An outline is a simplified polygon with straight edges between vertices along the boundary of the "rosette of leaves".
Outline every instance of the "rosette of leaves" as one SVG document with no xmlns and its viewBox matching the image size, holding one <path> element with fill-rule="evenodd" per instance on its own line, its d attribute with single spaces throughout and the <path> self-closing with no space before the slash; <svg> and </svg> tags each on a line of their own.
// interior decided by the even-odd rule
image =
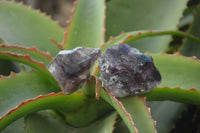
<svg viewBox="0 0 200 133">
<path fill-rule="evenodd" d="M 77 0 L 74 4 L 72 15 L 68 23 L 67 29 L 62 29 L 58 24 L 53 22 L 50 18 L 41 13 L 23 5 L 12 2 L 0 2 L 0 57 L 1 61 L 0 66 L 1 70 L 0 85 L 0 132 L 7 133 L 13 132 L 18 133 L 53 133 L 57 132 L 62 133 L 85 132 L 90 133 L 97 132 L 101 133 L 105 132 L 109 133 L 113 132 L 150 133 L 160 132 L 161 133 L 168 133 L 172 128 L 176 128 L 175 123 L 180 116 L 187 104 L 200 105 L 200 87 L 199 83 L 200 71 L 200 62 L 195 56 L 199 57 L 200 45 L 200 31 L 198 24 L 200 16 L 200 11 L 197 6 L 186 9 L 188 1 L 186 0 L 176 1 L 172 0 L 168 1 L 160 0 L 125 0 L 112 0 L 108 1 L 100 0 Z M 149 51 L 147 54 L 152 56 L 156 65 L 160 71 L 163 79 L 162 83 L 152 91 L 138 96 L 131 96 L 123 98 L 116 98 L 106 90 L 101 89 L 99 101 L 95 97 L 95 89 L 99 90 L 102 87 L 100 81 L 93 77 L 98 76 L 98 63 L 93 67 L 92 72 L 93 76 L 84 84 L 83 88 L 70 95 L 66 95 L 62 93 L 57 83 L 46 67 L 56 54 L 63 49 L 72 49 L 79 46 L 97 48 L 101 48 L 103 53 L 110 45 L 120 44 L 121 43 L 126 43 L 138 49 L 143 52 Z M 178 49 L 182 53 L 168 54 L 161 52 L 167 50 L 172 39 L 172 36 L 184 37 L 184 41 L 177 42 L 183 44 Z M 189 32 L 180 32 L 177 27 L 181 28 L 186 25 L 190 25 Z M 196 14 L 194 18 L 192 17 L 194 13 Z"/>
</svg>

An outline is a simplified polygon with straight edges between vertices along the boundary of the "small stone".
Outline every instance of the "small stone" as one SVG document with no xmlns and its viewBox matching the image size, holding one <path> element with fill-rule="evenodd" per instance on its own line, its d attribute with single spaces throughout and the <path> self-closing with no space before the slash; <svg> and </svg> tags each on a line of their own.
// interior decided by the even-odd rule
<svg viewBox="0 0 200 133">
<path fill-rule="evenodd" d="M 124 97 L 130 95 L 136 95 L 142 93 L 151 91 L 154 88 L 158 86 L 161 82 L 161 77 L 160 73 L 156 67 L 155 66 L 152 57 L 147 55 L 144 55 L 137 50 L 138 49 L 133 48 L 126 44 L 119 44 L 117 45 L 113 45 L 108 48 L 100 58 L 99 61 L 99 70 L 104 86 L 117 97 Z"/>
<path fill-rule="evenodd" d="M 101 49 L 97 48 L 90 48 L 78 47 L 72 50 L 64 50 L 59 52 L 56 56 L 51 62 L 48 66 L 48 69 L 52 74 L 58 83 L 62 90 L 65 94 L 70 94 L 72 93 L 83 86 L 84 82 L 90 77 L 90 69 L 93 65 L 96 60 L 100 57 L 101 53 Z"/>
</svg>

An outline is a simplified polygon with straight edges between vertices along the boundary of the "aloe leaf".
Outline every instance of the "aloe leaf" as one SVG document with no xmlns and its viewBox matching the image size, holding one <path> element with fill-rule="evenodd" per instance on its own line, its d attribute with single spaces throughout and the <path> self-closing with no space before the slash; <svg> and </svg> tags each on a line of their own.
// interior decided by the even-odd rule
<svg viewBox="0 0 200 133">
<path fill-rule="evenodd" d="M 168 95 L 169 97 L 164 100 L 173 100 L 181 102 L 199 105 L 199 91 L 200 85 L 199 87 L 198 81 L 200 73 L 199 72 L 199 67 L 200 61 L 195 58 L 190 58 L 184 57 L 179 54 L 172 55 L 162 54 L 158 54 L 156 55 L 152 55 L 154 59 L 155 64 L 160 71 L 163 78 L 163 80 L 160 86 L 170 86 L 171 88 L 176 87 L 180 87 L 184 89 L 181 89 L 176 88 L 172 89 L 164 89 L 162 90 L 166 92 L 162 96 Z M 153 120 L 154 118 L 157 122 L 157 126 L 158 132 L 165 133 L 169 133 L 169 132 L 174 126 L 176 121 L 179 117 L 180 113 L 185 110 L 185 106 L 184 104 L 166 101 L 163 102 L 151 102 L 152 106 L 150 104 Z M 193 87 L 197 90 L 198 90 L 198 92 L 193 90 L 182 90 L 185 89 L 189 89 Z M 163 92 L 161 91 L 156 89 L 148 94 L 152 93 L 157 92 Z M 156 95 L 158 99 L 156 100 L 159 100 L 161 95 L 162 94 L 158 93 Z M 177 93 L 181 95 L 173 94 Z M 187 96 L 190 95 L 190 97 Z M 174 93 L 171 92 L 173 91 Z"/>
<path fill-rule="evenodd" d="M 148 97 L 147 98 L 147 99 L 152 100 L 172 100 L 187 103 L 199 105 L 199 89 L 200 87 L 198 83 L 199 83 L 199 76 L 200 62 L 198 59 L 194 58 L 190 58 L 182 56 L 179 54 L 169 55 L 163 53 L 159 54 L 148 54 L 154 57 L 153 58 L 155 63 L 155 64 L 161 73 L 163 79 L 161 85 L 161 89 L 157 88 L 150 92 L 143 95 Z M 179 117 L 175 117 L 184 109 L 184 104 L 180 104 L 180 103 L 173 104 L 173 102 L 164 102 L 166 103 L 162 105 L 162 103 L 155 105 L 153 110 L 152 113 L 155 114 L 154 110 L 163 110 L 157 115 L 152 116 L 159 124 L 156 126 L 160 129 L 157 131 L 162 132 L 169 131 L 173 127 L 175 120 Z M 171 108 L 175 109 L 169 113 L 169 114 L 165 111 L 170 109 Z M 185 89 L 189 89 L 192 87 L 196 89 L 195 91 L 194 89 L 188 90 L 183 90 Z M 173 87 L 180 87 L 184 89 L 182 89 L 174 88 L 174 90 Z M 164 86 L 171 86 L 169 87 L 162 87 Z M 161 116 L 165 115 L 165 117 Z M 172 87 L 172 89 L 169 88 Z"/>
<path fill-rule="evenodd" d="M 68 96 L 64 94 L 48 94 L 52 92 L 56 92 L 60 91 L 58 89 L 53 87 L 47 80 L 42 77 L 40 73 L 32 72 L 22 72 L 18 74 L 11 74 L 10 78 L 4 77 L 2 77 L 0 81 L 1 84 L 0 89 L 0 96 L 2 100 L 0 102 L 0 116 L 1 114 L 0 123 L 0 128 L 1 130 L 7 126 L 12 122 L 17 119 L 27 114 L 43 109 L 51 108 L 55 108 L 60 109 L 64 111 L 71 111 L 74 109 L 78 108 L 88 101 L 84 100 L 86 97 L 80 94 L 75 94 Z M 68 103 L 69 101 L 69 104 L 64 104 L 63 106 L 63 102 Z M 17 84 L 19 83 L 24 83 L 22 84 Z M 45 96 L 40 96 L 40 95 L 44 95 Z"/>
<path fill-rule="evenodd" d="M 27 47 L 31 47 L 35 46 L 36 47 L 41 51 L 48 51 L 54 56 L 56 55 L 59 50 L 56 45 L 49 40 L 49 38 L 53 38 L 53 39 L 58 41 L 62 41 L 64 30 L 60 28 L 58 24 L 54 23 L 51 19 L 38 11 L 35 11 L 30 8 L 25 6 L 21 4 L 17 4 L 14 2 L 9 2 L 1 1 L 0 4 L 0 38 L 2 38 L 6 44 L 11 45 L 18 45 Z"/>
<path fill-rule="evenodd" d="M 123 31 L 127 32 L 131 31 L 144 30 L 150 30 L 148 29 L 157 30 L 176 30 L 179 20 L 182 16 L 182 12 L 183 12 L 186 6 L 188 0 L 176 1 L 172 0 L 168 1 L 152 0 L 145 1 L 147 0 L 130 0 L 126 1 L 122 0 L 112 0 L 107 2 L 107 8 L 106 15 L 107 19 L 106 24 L 106 31 L 107 29 L 106 35 L 107 41 L 110 36 L 115 36 L 122 32 Z M 171 39 L 171 37 L 156 37 L 153 39 L 144 39 L 136 41 L 133 43 L 135 47 L 139 49 L 143 52 L 147 51 L 147 50 L 151 52 L 159 52 L 162 50 L 166 50 L 167 47 Z"/>
<path fill-rule="evenodd" d="M 128 43 L 139 39 L 151 37 L 158 36 L 164 36 L 169 35 L 185 37 L 189 39 L 200 43 L 200 38 L 194 36 L 187 33 L 182 32 L 178 31 L 153 31 L 149 30 L 147 31 L 138 31 L 126 32 L 126 33 L 124 32 L 119 35 L 115 37 L 111 37 L 109 41 L 103 45 L 100 47 L 102 47 L 102 51 L 105 51 L 110 45 L 117 44 Z M 135 47 L 134 42 L 131 46 Z M 149 45 L 151 45 L 150 43 Z"/>
<path fill-rule="evenodd" d="M 152 101 L 158 101 L 169 100 L 179 102 L 191 104 L 198 105 L 200 105 L 200 91 L 195 90 L 194 88 L 190 89 L 183 89 L 176 87 L 177 88 L 161 87 L 162 88 L 157 88 L 153 89 L 150 93 L 145 93 L 142 95 L 147 97 L 147 100 Z"/>
<path fill-rule="evenodd" d="M 179 54 L 169 55 L 161 53 L 162 54 L 156 54 L 158 55 L 150 54 L 153 56 L 155 64 L 160 71 L 162 76 L 163 80 L 160 86 L 171 86 L 166 88 L 165 87 L 160 89 L 158 88 L 154 89 L 153 91 L 148 94 L 147 93 L 147 99 L 152 100 L 154 99 L 159 100 L 172 100 L 187 103 L 199 105 L 200 104 L 199 97 L 199 93 L 200 87 L 198 83 L 198 78 L 200 74 L 199 72 L 200 64 L 199 60 L 195 58 L 190 58 L 184 57 Z M 166 101 L 162 102 L 152 102 L 149 104 L 152 110 L 152 116 L 157 122 L 157 128 L 158 132 L 165 133 L 169 133 L 170 130 L 174 127 L 175 123 L 175 122 L 179 117 L 180 113 L 185 110 L 185 106 L 184 104 Z M 175 88 L 173 90 L 173 87 L 179 87 L 183 88 L 183 89 Z M 194 90 L 189 88 L 193 88 L 192 87 L 199 91 Z M 182 90 L 184 89 L 190 89 L 191 90 Z M 166 91 L 163 94 L 162 91 Z M 153 96 L 148 96 L 148 95 L 155 95 Z M 167 95 L 168 98 L 164 97 Z M 169 88 L 171 87 L 172 89 Z"/>
<path fill-rule="evenodd" d="M 25 129 L 23 128 L 25 127 L 24 118 L 21 118 L 17 120 L 8 126 L 5 130 L 1 131 L 1 133 L 20 133 L 24 132 Z"/>
<path fill-rule="evenodd" d="M 34 68 L 42 73 L 43 75 L 44 76 L 51 81 L 52 85 L 54 85 L 59 88 L 57 83 L 55 79 L 53 78 L 52 74 L 48 71 L 46 67 L 43 63 L 37 62 L 31 59 L 29 55 L 14 54 L 10 52 L 0 52 L 0 59 L 4 59 L 20 62 L 26 64 Z"/>
<path fill-rule="evenodd" d="M 74 11 L 73 9 L 73 14 L 71 18 L 68 23 L 68 27 L 66 32 L 64 36 L 63 45 L 64 45 L 64 49 L 72 49 L 79 46 L 90 47 L 98 47 L 102 44 L 104 43 L 104 12 L 105 14 L 104 0 L 78 0 L 77 2 L 76 0 Z"/>
<path fill-rule="evenodd" d="M 43 77 L 41 73 L 32 71 L 33 72 L 21 72 L 17 74 L 11 73 L 11 75 L 7 77 L 3 77 L 3 75 L 0 79 L 0 84 L 1 82 L 0 91 L 1 98 L 2 100 L 0 102 L 0 116 L 4 115 L 7 112 L 11 109 L 14 108 L 23 101 L 25 101 L 31 98 L 34 98 L 40 95 L 48 94 L 52 92 L 57 92 L 61 91 L 57 88 L 56 88 L 49 83 L 49 81 L 44 78 Z"/>
<path fill-rule="evenodd" d="M 151 92 L 147 95 L 147 99 L 152 100 L 154 99 L 159 100 L 173 100 L 175 101 L 187 103 L 199 105 L 200 104 L 199 97 L 199 93 L 200 87 L 198 83 L 199 72 L 199 66 L 200 62 L 197 59 L 193 58 L 188 58 L 184 57 L 179 54 L 173 55 L 159 54 L 161 55 L 155 55 L 157 56 L 152 55 L 154 59 L 156 65 L 160 71 L 163 78 L 162 84 L 159 86 L 163 86 L 167 85 L 172 87 L 172 88 L 166 87 L 168 88 L 156 88 Z M 174 102 L 164 101 L 162 102 L 150 102 L 149 107 L 151 107 L 152 117 L 157 121 L 157 125 L 156 125 L 158 132 L 163 133 L 169 133 L 170 131 L 175 125 L 176 120 L 180 117 L 180 113 L 184 111 L 186 107 L 185 106 L 184 104 Z M 173 88 L 174 87 L 178 87 L 178 86 L 184 89 L 177 88 Z M 189 89 L 192 87 L 196 89 L 196 90 L 193 89 Z M 163 94 L 162 91 L 166 91 Z M 148 95 L 153 95 L 155 96 L 150 96 Z"/>
<path fill-rule="evenodd" d="M 130 97 L 124 98 L 119 99 L 122 103 L 126 109 L 131 115 L 132 116 L 137 128 L 139 131 L 140 132 L 146 132 L 151 133 L 149 132 L 155 133 L 157 132 L 155 126 L 155 122 L 152 118 L 151 115 L 150 108 L 146 106 L 146 102 L 145 98 L 138 96 L 134 97 Z"/>
<path fill-rule="evenodd" d="M 194 19 L 194 14 L 196 11 L 196 7 L 197 9 L 198 2 L 188 1 L 187 7 L 184 11 L 183 13 L 183 17 L 182 17 L 178 26 L 178 28 L 182 28 L 185 29 L 185 26 L 190 26 Z"/>
<path fill-rule="evenodd" d="M 147 104 L 151 109 L 151 114 L 154 120 L 156 120 L 156 128 L 158 133 L 170 133 L 171 129 L 175 127 L 175 123 L 178 118 L 180 118 L 180 114 L 186 109 L 185 105 L 181 103 L 178 103 L 170 101 L 155 101 L 153 102 L 147 102 Z M 127 130 L 126 126 L 124 122 L 121 122 L 116 128 L 115 132 L 113 133 L 129 133 L 128 128 Z"/>
<path fill-rule="evenodd" d="M 151 109 L 153 119 L 156 120 L 156 126 L 158 133 L 170 133 L 171 129 L 175 127 L 175 123 L 177 119 L 181 117 L 181 113 L 185 110 L 186 110 L 186 108 L 185 104 L 181 103 L 174 102 L 170 101 L 161 101 L 163 102 L 157 101 L 153 101 L 155 102 L 148 102 L 147 104 Z"/>
<path fill-rule="evenodd" d="M 139 96 L 135 96 L 118 99 L 121 101 L 119 101 L 105 88 L 104 87 L 105 91 L 102 90 L 101 93 L 101 97 L 111 105 L 119 114 L 126 124 L 129 129 L 129 130 L 131 133 L 143 132 L 149 132 L 155 133 L 156 131 L 155 127 L 154 122 L 151 117 L 149 110 L 147 107 L 143 98 Z"/>
<path fill-rule="evenodd" d="M 184 26 L 190 25 L 193 21 L 194 17 L 192 11 L 189 11 L 191 12 L 186 14 L 186 16 L 184 13 L 184 17 L 180 20 L 180 22 L 178 26 L 178 28 L 184 28 Z M 188 10 L 186 8 L 185 12 Z M 190 9 L 189 8 L 189 10 L 190 10 Z"/>
<path fill-rule="evenodd" d="M 162 81 L 160 85 L 158 86 L 162 87 L 166 86 L 171 87 L 179 87 L 185 89 L 195 88 L 196 89 L 200 91 L 199 77 L 200 75 L 199 68 L 200 70 L 200 62 L 197 58 L 193 57 L 191 58 L 185 57 L 181 55 L 178 53 L 172 55 L 168 54 L 161 53 L 159 54 L 148 54 L 151 55 L 153 57 L 155 65 L 158 69 L 160 72 L 162 76 Z"/>
<path fill-rule="evenodd" d="M 73 129 L 69 127 L 66 126 L 61 120 L 57 118 L 53 112 L 49 110 L 45 110 L 47 111 L 41 111 L 31 114 L 27 116 L 26 115 L 25 122 L 25 132 L 23 133 L 57 133 L 55 132 L 62 133 L 69 133 L 73 131 Z"/>
<path fill-rule="evenodd" d="M 72 112 L 62 112 L 62 115 L 64 115 L 65 119 L 66 122 L 70 125 L 74 127 L 84 127 L 89 125 L 99 118 L 103 117 L 108 113 L 114 110 L 113 109 L 108 103 L 107 103 L 102 99 L 101 99 L 97 101 L 97 100 L 93 98 L 94 99 L 90 99 L 90 103 L 89 101 L 86 105 L 79 108 L 78 108 Z"/>
<path fill-rule="evenodd" d="M 0 130 L 1 130 L 14 121 L 24 116 L 37 111 L 47 109 L 53 109 L 57 110 L 59 116 L 61 114 L 62 119 L 69 124 L 76 127 L 80 127 L 87 126 L 89 125 L 100 117 L 104 116 L 107 113 L 113 110 L 112 108 L 101 99 L 101 100 L 97 101 L 94 99 L 93 101 L 86 99 L 88 98 L 81 93 L 77 94 L 75 93 L 70 95 L 66 95 L 62 93 L 54 94 L 56 93 L 50 93 L 50 94 L 38 96 L 38 97 L 21 102 L 16 108 L 14 108 L 8 112 L 1 118 L 0 119 Z"/>
<path fill-rule="evenodd" d="M 138 131 L 138 130 L 135 125 L 133 121 L 132 116 L 127 112 L 122 103 L 115 98 L 115 96 L 113 96 L 105 87 L 104 90 L 105 88 L 105 92 L 102 88 L 100 94 L 101 98 L 102 98 L 114 108 L 121 116 L 122 117 L 129 128 L 130 131 L 133 132 L 133 133 Z M 91 76 L 90 81 L 91 82 L 87 82 L 86 87 L 87 85 L 86 93 L 84 93 L 88 95 L 87 92 L 91 92 L 89 94 L 89 96 L 92 96 L 93 93 L 93 98 L 95 94 L 95 90 L 90 90 L 91 87 L 92 89 L 92 85 L 93 83 L 93 88 L 97 87 L 102 86 L 101 81 L 100 83 L 96 76 Z"/>
<path fill-rule="evenodd" d="M 183 55 L 188 56 L 198 56 L 196 57 L 200 58 L 200 43 L 198 42 L 192 41 L 194 40 L 185 39 L 182 47 L 181 50 L 180 50 Z M 190 28 L 189 33 L 196 36 L 200 37 L 200 30 L 199 26 L 200 16 L 200 7 L 198 7 L 197 11 L 194 17 L 194 20 Z"/>
<path fill-rule="evenodd" d="M 87 100 L 85 99 L 87 98 L 80 94 L 73 94 L 68 96 L 64 94 L 60 93 L 59 94 L 51 93 L 48 95 L 43 95 L 38 97 L 34 99 L 30 99 L 24 102 L 22 102 L 15 108 L 14 108 L 7 113 L 2 117 L 0 119 L 0 130 L 4 129 L 5 127 L 14 121 L 24 116 L 37 111 L 47 109 L 57 109 L 61 111 L 70 112 L 75 110 L 86 104 Z M 65 105 L 62 104 L 65 103 Z"/>
<path fill-rule="evenodd" d="M 85 105 L 72 112 L 68 113 L 70 112 L 61 111 L 63 112 L 58 111 L 59 115 L 61 113 L 65 121 L 70 125 L 74 127 L 83 127 L 87 126 L 93 122 L 97 119 L 102 117 L 111 111 L 113 111 L 113 108 L 106 102 L 102 99 L 96 100 L 95 97 L 95 85 L 96 87 L 94 76 L 91 76 L 89 80 L 85 83 L 83 87 L 77 91 L 75 92 L 78 93 L 84 93 L 82 94 L 88 97 L 89 102 Z M 98 86 L 101 87 L 101 85 Z"/>
<path fill-rule="evenodd" d="M 150 54 L 153 58 L 156 66 L 159 70 L 162 76 L 162 81 L 158 88 L 156 88 L 151 92 L 144 94 L 144 96 L 147 96 L 147 99 L 152 100 L 170 100 L 187 103 L 199 105 L 200 104 L 200 100 L 199 98 L 200 92 L 199 77 L 200 75 L 199 71 L 200 67 L 200 61 L 196 58 L 191 58 L 185 57 L 179 54 L 179 53 L 172 55 L 162 53 L 160 54 Z"/>
<path fill-rule="evenodd" d="M 1 101 L 0 102 L 0 116 L 2 116 L 6 114 L 10 109 L 14 108 L 23 101 L 24 101 L 30 98 L 33 98 L 39 95 L 43 94 L 47 94 L 53 91 L 59 91 L 53 87 L 47 80 L 42 77 L 40 73 L 32 72 L 21 72 L 23 73 L 15 74 L 12 73 L 9 78 L 5 77 L 1 77 L 0 80 L 1 85 L 0 88 Z M 18 84 L 21 83 L 23 84 Z M 47 88 L 49 89 L 44 89 Z"/>
<path fill-rule="evenodd" d="M 120 102 L 112 95 L 107 91 L 103 91 L 102 89 L 101 93 L 101 97 L 106 101 L 112 106 L 115 108 L 115 109 L 120 115 L 128 127 L 130 132 L 133 133 L 137 133 L 138 131 L 138 129 L 137 129 L 132 117 L 126 110 L 121 102 Z"/>
<path fill-rule="evenodd" d="M 25 122 L 26 124 L 25 133 L 36 133 L 34 132 L 41 133 L 47 132 L 50 133 L 56 133 L 54 132 L 65 133 L 101 133 L 105 132 L 106 133 L 112 133 L 114 122 L 115 124 L 116 114 L 115 112 L 114 112 L 110 114 L 106 117 L 104 117 L 85 128 L 73 128 L 66 125 L 56 118 L 52 112 L 48 111 L 41 111 L 43 112 L 38 112 L 30 115 L 26 117 Z"/>
<path fill-rule="evenodd" d="M 163 80 L 160 86 L 180 87 L 185 89 L 189 89 L 192 87 L 198 90 L 199 90 L 200 87 L 198 83 L 198 78 L 200 74 L 198 70 L 200 69 L 200 63 L 198 59 L 194 58 L 195 57 L 191 58 L 184 57 L 179 54 L 169 55 L 161 53 L 162 54 L 148 54 L 154 57 L 153 58 L 155 63 L 155 64 L 160 71 L 162 76 Z M 165 90 L 163 87 L 162 91 L 157 89 L 155 89 L 147 95 L 148 99 L 151 95 L 154 100 L 174 100 L 176 101 L 188 103 L 195 104 L 199 105 L 199 92 L 191 90 L 187 90 L 179 89 L 176 88 L 171 90 L 169 88 Z M 177 110 L 168 115 L 168 119 L 165 120 L 170 121 L 177 119 L 176 118 L 178 117 L 174 117 L 176 119 L 172 119 L 174 115 L 176 115 L 182 111 L 182 104 L 172 104 L 170 107 L 170 104 L 166 103 L 164 107 L 159 104 L 155 107 L 158 109 L 160 108 L 164 110 L 166 110 L 171 107 Z M 165 115 L 160 113 L 160 115 L 161 116 L 153 117 L 153 118 L 159 122 L 164 125 L 165 124 L 164 122 L 166 121 L 160 121 L 159 117 L 163 117 L 161 115 Z M 169 128 L 170 126 L 169 131 L 174 123 L 169 124 L 165 126 Z M 172 91 L 177 92 L 175 95 Z M 161 98 L 163 95 L 163 99 Z M 162 92 L 164 93 L 158 93 Z M 188 91 L 189 93 L 186 92 Z M 190 96 L 187 95 L 189 94 Z M 175 107 L 172 106 L 177 106 Z"/>
<path fill-rule="evenodd" d="M 95 133 L 93 132 L 98 133 L 104 133 L 102 132 L 108 133 L 112 133 L 112 132 L 114 129 L 115 120 L 117 116 L 117 114 L 118 113 L 114 112 L 110 114 L 107 114 L 107 115 L 103 117 L 99 120 L 95 122 L 88 127 L 83 129 L 79 129 L 81 130 L 78 132 L 76 133 Z"/>
<path fill-rule="evenodd" d="M 16 54 L 29 55 L 33 60 L 44 63 L 47 66 L 49 63 L 53 58 L 50 54 L 42 52 L 38 50 L 37 49 L 36 47 L 28 48 L 23 47 L 19 46 L 9 45 L 0 45 L 0 52 L 10 52 Z"/>
</svg>

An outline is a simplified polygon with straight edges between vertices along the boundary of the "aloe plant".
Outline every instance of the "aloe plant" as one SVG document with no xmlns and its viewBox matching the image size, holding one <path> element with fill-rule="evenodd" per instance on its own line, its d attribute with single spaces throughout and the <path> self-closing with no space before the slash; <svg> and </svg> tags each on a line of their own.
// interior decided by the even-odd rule
<svg viewBox="0 0 200 133">
<path fill-rule="evenodd" d="M 199 23 L 200 9 L 196 7 L 190 12 L 183 17 L 182 16 L 188 2 L 187 0 L 176 1 L 172 0 L 166 1 L 162 0 L 142 0 L 138 1 L 134 0 L 112 0 L 108 1 L 100 0 L 77 0 L 74 4 L 74 8 L 66 30 L 61 27 L 44 14 L 29 7 L 13 2 L 0 2 L 0 57 L 1 61 L 0 94 L 0 131 L 3 133 L 53 133 L 57 132 L 61 133 L 90 132 L 109 133 L 113 132 L 150 133 L 168 133 L 174 127 L 176 120 L 184 109 L 186 104 L 200 105 L 200 88 L 199 83 L 200 71 L 200 61 L 195 56 L 199 57 L 200 44 L 198 21 Z M 115 98 L 106 88 L 100 90 L 101 86 L 101 82 L 98 78 L 98 63 L 95 64 L 91 71 L 92 75 L 88 81 L 84 84 L 83 88 L 69 95 L 62 94 L 59 85 L 47 69 L 47 66 L 53 58 L 60 50 L 67 49 L 69 50 L 79 46 L 95 48 L 101 48 L 103 52 L 111 45 L 126 43 L 153 57 L 155 64 L 160 71 L 163 79 L 161 84 L 150 92 L 140 95 L 130 96 L 123 98 Z M 160 52 L 168 49 L 172 36 L 177 36 L 184 37 L 183 45 L 178 53 L 170 54 Z M 196 14 L 194 20 L 190 27 L 189 33 L 178 31 L 176 27 L 186 24 L 187 15 L 192 15 L 194 11 Z M 95 97 L 95 89 L 100 91 L 100 97 L 98 101 Z M 12 71 L 8 76 L 2 75 Z M 193 57 L 186 57 L 182 55 L 191 56 Z"/>
</svg>

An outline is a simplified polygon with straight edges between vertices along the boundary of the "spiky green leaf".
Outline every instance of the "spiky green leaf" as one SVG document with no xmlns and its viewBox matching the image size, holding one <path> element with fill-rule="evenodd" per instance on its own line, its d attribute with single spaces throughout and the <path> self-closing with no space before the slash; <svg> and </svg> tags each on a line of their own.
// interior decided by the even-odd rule
<svg viewBox="0 0 200 133">
<path fill-rule="evenodd" d="M 79 46 L 92 47 L 100 47 L 100 45 L 104 43 L 104 17 L 105 8 L 104 5 L 104 0 L 77 0 L 75 4 L 75 8 L 73 11 L 73 15 L 69 21 L 68 26 L 63 43 L 65 49 L 71 49 Z"/>
<path fill-rule="evenodd" d="M 45 52 L 49 51 L 54 57 L 58 51 L 59 51 L 55 44 L 52 43 L 48 38 L 52 38 L 58 41 L 62 41 L 64 30 L 60 28 L 58 24 L 54 23 L 51 19 L 38 11 L 35 11 L 29 7 L 25 7 L 24 5 L 11 2 L 1 1 L 0 4 L 0 38 L 2 38 L 6 44 L 11 45 L 18 45 L 27 47 L 31 47 L 35 46 L 41 51 L 45 51 Z"/>
<path fill-rule="evenodd" d="M 127 32 L 131 31 L 146 30 L 152 29 L 150 30 L 176 30 L 177 26 L 182 15 L 183 10 L 186 6 L 188 0 L 175 1 L 173 0 L 164 1 L 158 0 L 147 0 L 149 1 L 143 0 L 125 0 L 127 1 L 121 0 L 111 0 L 107 2 L 107 10 L 106 15 L 107 19 L 106 24 L 106 39 L 107 41 L 110 36 L 115 36 L 122 32 L 123 31 Z M 139 49 L 143 52 L 147 51 L 154 52 L 159 52 L 162 50 L 166 50 L 166 49 L 171 38 L 169 37 L 156 37 L 153 39 L 144 39 L 137 41 L 133 43 L 135 47 Z"/>
<path fill-rule="evenodd" d="M 30 116 L 26 117 L 25 122 L 26 124 L 25 133 L 47 133 L 45 132 L 52 133 L 58 132 L 61 133 L 100 133 L 112 133 L 114 122 L 115 124 L 116 114 L 115 112 L 114 112 L 108 115 L 95 122 L 89 126 L 84 128 L 73 128 L 68 126 L 64 123 L 55 117 L 53 113 L 48 111 L 44 111 L 36 113 L 29 115 Z"/>
<path fill-rule="evenodd" d="M 196 57 L 200 58 L 200 43 L 192 40 L 186 39 L 185 38 L 183 45 L 183 47 L 181 49 L 181 53 L 186 56 L 198 56 Z M 194 17 L 195 17 L 193 22 L 190 28 L 189 33 L 196 36 L 200 37 L 200 29 L 199 25 L 200 17 L 200 7 L 198 7 L 197 11 Z"/>
</svg>

